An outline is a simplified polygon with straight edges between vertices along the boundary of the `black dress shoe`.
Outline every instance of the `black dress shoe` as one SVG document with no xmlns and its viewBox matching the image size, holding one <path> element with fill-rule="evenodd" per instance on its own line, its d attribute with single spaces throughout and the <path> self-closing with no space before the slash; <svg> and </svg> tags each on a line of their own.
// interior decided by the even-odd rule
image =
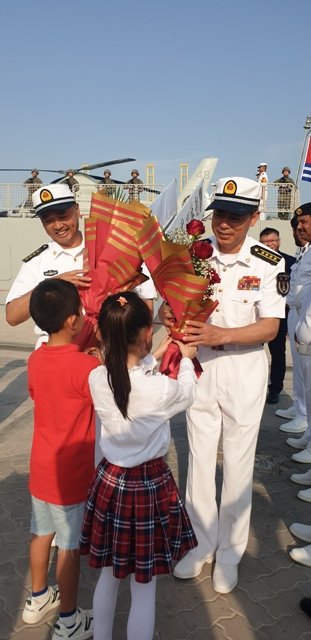
<svg viewBox="0 0 311 640">
<path fill-rule="evenodd" d="M 311 598 L 307 597 L 304 597 L 300 602 L 300 606 L 303 612 L 307 614 L 310 618 L 311 616 Z"/>
<path fill-rule="evenodd" d="M 268 403 L 266 404 L 275 404 L 279 402 L 279 393 L 275 392 L 276 391 L 269 390 L 269 391 L 266 402 Z"/>
</svg>

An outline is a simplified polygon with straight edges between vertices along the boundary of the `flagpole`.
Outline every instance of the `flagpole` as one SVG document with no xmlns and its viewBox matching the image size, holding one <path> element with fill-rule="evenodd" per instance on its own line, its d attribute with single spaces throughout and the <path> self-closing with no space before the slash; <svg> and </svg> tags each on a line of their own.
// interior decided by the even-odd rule
<svg viewBox="0 0 311 640">
<path fill-rule="evenodd" d="M 307 116 L 304 128 L 306 131 L 305 136 L 303 142 L 301 154 L 298 167 L 295 184 L 297 188 L 300 175 L 302 163 L 304 157 L 304 153 L 307 139 L 310 134 L 311 126 L 311 116 Z"/>
</svg>

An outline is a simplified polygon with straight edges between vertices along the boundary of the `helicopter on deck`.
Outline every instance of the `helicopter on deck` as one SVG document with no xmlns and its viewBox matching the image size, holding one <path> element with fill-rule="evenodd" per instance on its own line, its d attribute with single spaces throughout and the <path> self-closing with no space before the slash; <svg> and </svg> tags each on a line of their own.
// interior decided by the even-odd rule
<svg viewBox="0 0 311 640">
<path fill-rule="evenodd" d="M 0 217 L 33 217 L 32 202 L 31 198 L 32 194 L 42 183 L 39 173 L 52 173 L 61 174 L 56 179 L 44 182 L 44 184 L 66 182 L 75 194 L 76 200 L 80 207 L 81 215 L 85 216 L 89 214 L 91 195 L 93 191 L 104 189 L 111 197 L 125 201 L 129 199 L 129 193 L 128 180 L 124 181 L 110 178 L 111 174 L 110 167 L 124 163 L 135 162 L 135 158 L 122 158 L 103 162 L 82 165 L 76 169 L 4 169 L 0 168 L 0 172 L 26 172 L 31 173 L 33 177 L 21 183 L 0 183 Z M 163 187 L 154 188 L 150 185 L 141 184 L 140 191 L 145 192 L 146 199 L 149 203 L 160 193 Z M 92 171 L 107 166 L 108 181 L 103 176 L 92 173 Z M 139 176 L 138 170 L 132 169 L 132 176 L 135 171 Z M 109 189 L 104 183 L 110 183 Z"/>
</svg>

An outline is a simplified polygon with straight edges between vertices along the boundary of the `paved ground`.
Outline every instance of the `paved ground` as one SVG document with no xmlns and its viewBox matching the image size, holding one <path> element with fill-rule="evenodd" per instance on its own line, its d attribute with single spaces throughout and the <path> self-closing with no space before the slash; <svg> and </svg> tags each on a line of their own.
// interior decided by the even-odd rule
<svg viewBox="0 0 311 640">
<path fill-rule="evenodd" d="M 155 640 L 294 640 L 311 639 L 311 621 L 299 611 L 298 603 L 302 596 L 311 594 L 311 569 L 292 562 L 288 554 L 289 549 L 299 543 L 288 531 L 288 525 L 295 521 L 309 523 L 311 507 L 296 498 L 298 487 L 289 481 L 288 476 L 294 470 L 304 471 L 308 467 L 290 462 L 291 451 L 285 443 L 286 436 L 277 430 L 282 421 L 274 415 L 275 407 L 266 405 L 258 444 L 254 482 L 254 497 L 250 537 L 246 553 L 240 566 L 239 585 L 230 595 L 222 596 L 213 592 L 210 565 L 206 565 L 199 578 L 187 581 L 177 580 L 170 576 L 159 579 L 157 593 L 157 614 Z M 28 565 L 29 517 L 30 512 L 27 485 L 28 460 L 32 433 L 32 402 L 27 398 L 26 379 L 26 362 L 33 343 L 31 323 L 15 328 L 5 326 L 3 308 L 0 307 L 1 346 L 0 353 L 0 419 L 1 423 L 0 438 L 1 479 L 0 488 L 0 640 L 49 640 L 54 617 L 35 627 L 26 626 L 21 619 L 21 611 L 30 586 Z M 183 492 L 184 491 L 187 456 L 187 444 L 184 415 L 180 414 L 173 421 L 169 461 Z M 114 640 L 124 640 L 129 598 L 126 580 L 121 588 L 117 608 Z M 97 572 L 89 569 L 83 559 L 79 603 L 90 608 Z M 289 360 L 285 386 L 279 406 L 285 408 L 291 404 L 291 364 Z M 52 550 L 51 557 L 51 581 L 53 582 L 54 560 Z M 223 460 L 219 451 L 219 470 Z"/>
</svg>

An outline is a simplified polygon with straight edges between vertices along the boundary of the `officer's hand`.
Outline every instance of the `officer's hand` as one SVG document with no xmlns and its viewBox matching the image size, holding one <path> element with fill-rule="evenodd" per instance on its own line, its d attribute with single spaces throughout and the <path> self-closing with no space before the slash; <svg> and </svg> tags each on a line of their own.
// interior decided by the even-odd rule
<svg viewBox="0 0 311 640">
<path fill-rule="evenodd" d="M 75 270 L 63 273 L 58 275 L 57 278 L 66 281 L 70 282 L 76 286 L 76 287 L 87 288 L 89 287 L 92 279 L 89 276 L 85 275 L 88 271 L 88 269 L 80 269 Z"/>
<path fill-rule="evenodd" d="M 222 345 L 228 343 L 228 334 L 226 329 L 216 326 L 193 320 L 194 321 L 186 321 L 187 328 L 182 341 L 192 346 L 203 345 L 212 347 Z"/>
<path fill-rule="evenodd" d="M 160 308 L 158 312 L 159 317 L 162 324 L 167 328 L 168 332 L 173 327 L 175 320 L 172 310 L 168 304 L 167 303 L 163 303 Z"/>
</svg>

